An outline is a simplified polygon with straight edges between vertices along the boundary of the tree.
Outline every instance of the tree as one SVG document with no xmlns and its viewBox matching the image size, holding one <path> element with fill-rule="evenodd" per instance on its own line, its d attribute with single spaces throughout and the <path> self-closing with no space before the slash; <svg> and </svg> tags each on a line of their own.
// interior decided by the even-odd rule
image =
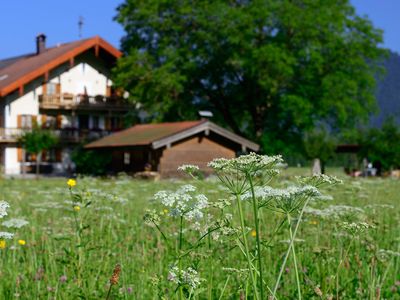
<svg viewBox="0 0 400 300">
<path fill-rule="evenodd" d="M 313 164 L 315 165 L 317 159 L 320 167 L 320 171 L 323 175 L 325 172 L 325 167 L 326 163 L 334 154 L 335 148 L 337 144 L 336 140 L 332 137 L 326 129 L 320 128 L 309 132 L 305 135 L 304 144 L 304 148 L 306 156 L 310 159 L 313 159 Z M 314 171 L 314 165 L 313 168 Z"/>
<path fill-rule="evenodd" d="M 19 141 L 27 153 L 34 154 L 36 157 L 36 176 L 38 177 L 40 170 L 39 170 L 42 153 L 43 151 L 48 150 L 56 145 L 58 141 L 57 137 L 53 135 L 50 131 L 42 129 L 36 126 L 30 131 L 26 131 L 20 136 Z"/>
<path fill-rule="evenodd" d="M 396 124 L 393 118 L 388 118 L 383 124 L 381 128 L 370 128 L 367 132 L 360 136 L 360 140 L 361 150 L 360 157 L 366 157 L 368 160 L 381 167 L 383 171 L 388 171 L 392 169 L 400 167 L 400 130 L 398 124 Z"/>
<path fill-rule="evenodd" d="M 292 0 L 246 1 L 242 0 L 174 1 L 125 0 L 118 8 L 116 19 L 125 29 L 126 34 L 121 43 L 125 56 L 119 61 L 114 74 L 115 84 L 130 92 L 131 101 L 140 102 L 147 111 L 153 114 L 155 120 L 177 120 L 194 119 L 199 108 L 213 111 L 217 122 L 230 127 L 236 133 L 261 142 L 265 152 L 285 152 L 296 151 L 302 143 L 302 135 L 315 127 L 315 121 L 322 122 L 334 130 L 353 126 L 359 120 L 366 119 L 375 106 L 374 87 L 378 66 L 375 62 L 386 52 L 377 46 L 382 42 L 382 32 L 374 28 L 368 19 L 357 16 L 348 0 Z"/>
<path fill-rule="evenodd" d="M 101 175 L 105 175 L 112 160 L 112 156 L 108 153 L 105 153 L 98 151 L 87 150 L 83 148 L 83 144 L 75 149 L 72 153 L 72 159 L 76 166 L 76 172 L 80 174 L 100 176 Z"/>
</svg>

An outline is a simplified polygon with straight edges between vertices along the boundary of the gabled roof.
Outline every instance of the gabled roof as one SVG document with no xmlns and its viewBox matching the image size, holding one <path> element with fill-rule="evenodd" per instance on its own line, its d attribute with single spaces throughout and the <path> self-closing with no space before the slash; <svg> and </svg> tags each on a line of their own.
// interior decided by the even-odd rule
<svg viewBox="0 0 400 300">
<path fill-rule="evenodd" d="M 206 135 L 212 132 L 236 143 L 247 149 L 254 151 L 258 151 L 260 146 L 225 129 L 207 120 L 201 120 L 199 121 L 191 121 L 167 123 L 134 125 L 135 126 L 100 139 L 85 146 L 86 149 L 105 148 L 141 146 L 148 146 L 155 150 L 160 148 L 202 132 L 206 132 Z"/>
<path fill-rule="evenodd" d="M 46 48 L 41 54 L 29 54 L 3 60 L 0 61 L 0 97 L 4 96 L 20 88 L 31 81 L 41 76 L 45 76 L 53 69 L 64 63 L 72 60 L 78 55 L 92 48 L 98 53 L 100 48 L 104 50 L 116 58 L 119 58 L 122 54 L 120 51 L 98 36 L 95 37 L 64 44 L 50 48 Z"/>
</svg>

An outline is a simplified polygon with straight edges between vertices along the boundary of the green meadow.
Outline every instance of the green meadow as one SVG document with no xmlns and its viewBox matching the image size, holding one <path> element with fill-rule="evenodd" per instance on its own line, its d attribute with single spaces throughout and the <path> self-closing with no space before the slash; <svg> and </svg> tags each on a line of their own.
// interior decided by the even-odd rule
<svg viewBox="0 0 400 300">
<path fill-rule="evenodd" d="M 263 279 L 264 299 L 271 299 L 276 285 L 275 299 L 400 299 L 400 186 L 398 178 L 346 178 L 338 169 L 328 169 L 328 174 L 337 175 L 344 183 L 320 188 L 321 195 L 310 200 L 304 212 L 291 250 L 290 243 L 295 223 L 299 215 L 294 213 L 292 221 L 283 212 L 260 208 L 258 212 L 259 228 L 257 237 L 253 220 L 253 207 L 243 200 L 243 214 L 244 228 L 240 227 L 236 201 L 216 177 L 201 180 L 185 179 L 154 182 L 135 180 L 126 176 L 109 179 L 89 178 L 77 178 L 75 186 L 69 187 L 66 179 L 0 179 L 0 199 L 9 203 L 8 214 L 0 218 L 0 231 L 14 233 L 12 239 L 3 239 L 0 244 L 0 294 L 3 299 L 257 299 L 254 286 L 260 287 L 259 278 Z M 192 193 L 206 195 L 209 205 L 202 207 L 200 215 L 184 218 L 174 215 L 172 209 L 156 199 L 154 195 L 161 190 L 176 191 L 188 183 L 197 189 Z M 283 188 L 297 184 L 295 175 L 308 175 L 309 169 L 287 169 L 269 183 L 273 188 Z M 258 257 L 258 239 L 262 257 Z M 244 238 L 249 246 L 247 253 Z M 260 260 L 263 274 L 260 276 Z M 287 260 L 282 268 L 287 253 Z M 251 276 L 257 279 L 254 283 Z"/>
</svg>

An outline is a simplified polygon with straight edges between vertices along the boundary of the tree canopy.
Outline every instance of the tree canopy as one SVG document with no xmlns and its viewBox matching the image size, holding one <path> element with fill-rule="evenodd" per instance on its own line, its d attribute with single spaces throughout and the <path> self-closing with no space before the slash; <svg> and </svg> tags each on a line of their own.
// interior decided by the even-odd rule
<svg viewBox="0 0 400 300">
<path fill-rule="evenodd" d="M 279 0 L 257 1 L 238 0 L 234 1 L 212 0 L 205 1 L 143 0 L 126 0 L 118 8 L 116 19 L 124 27 L 126 34 L 121 43 L 125 56 L 119 61 L 115 71 L 114 83 L 130 92 L 130 99 L 140 104 L 158 121 L 173 121 L 197 118 L 197 110 L 204 109 L 213 111 L 217 122 L 230 128 L 235 132 L 262 143 L 264 152 L 286 152 L 289 144 L 297 151 L 304 133 L 322 123 L 333 131 L 353 126 L 357 122 L 366 119 L 375 106 L 374 87 L 378 66 L 375 62 L 385 54 L 379 45 L 382 41 L 382 32 L 374 27 L 368 19 L 358 16 L 348 0 Z"/>
<path fill-rule="evenodd" d="M 58 138 L 48 130 L 42 129 L 36 126 L 30 131 L 26 131 L 20 136 L 19 141 L 22 145 L 26 152 L 36 155 L 36 174 L 39 175 L 39 167 L 42 151 L 47 150 L 55 146 L 58 142 Z"/>
</svg>

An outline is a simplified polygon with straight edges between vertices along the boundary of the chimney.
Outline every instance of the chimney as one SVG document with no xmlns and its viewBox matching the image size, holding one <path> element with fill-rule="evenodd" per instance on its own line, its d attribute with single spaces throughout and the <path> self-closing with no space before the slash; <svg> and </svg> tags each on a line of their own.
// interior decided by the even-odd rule
<svg viewBox="0 0 400 300">
<path fill-rule="evenodd" d="M 36 38 L 36 54 L 38 55 L 44 52 L 46 48 L 46 35 L 42 34 L 39 34 Z"/>
</svg>

